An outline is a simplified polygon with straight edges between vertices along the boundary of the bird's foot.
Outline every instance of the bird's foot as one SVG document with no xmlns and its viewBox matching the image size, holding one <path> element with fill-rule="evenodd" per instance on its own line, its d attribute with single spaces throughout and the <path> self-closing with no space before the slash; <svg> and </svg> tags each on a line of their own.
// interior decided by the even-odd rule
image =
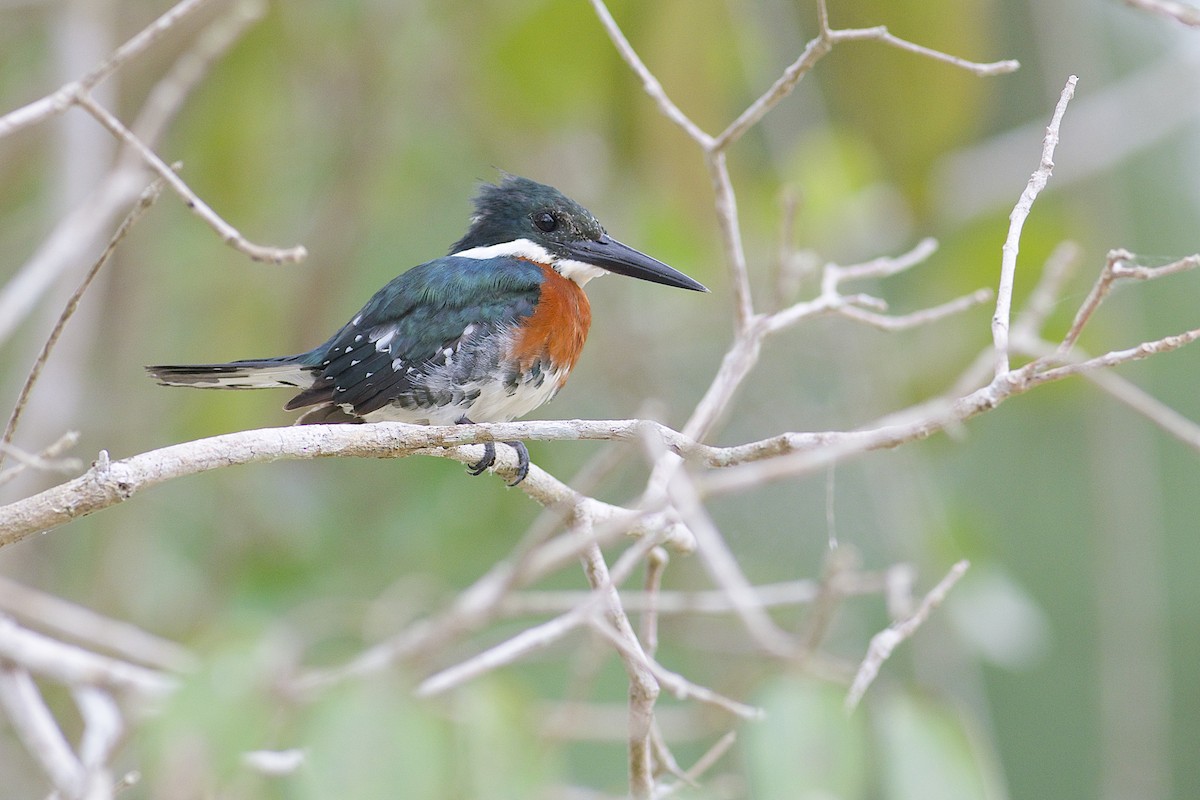
<svg viewBox="0 0 1200 800">
<path fill-rule="evenodd" d="M 486 442 L 484 445 L 484 454 L 481 459 L 467 467 L 469 473 L 474 476 L 478 476 L 490 467 L 494 465 L 496 456 L 495 451 L 495 447 L 493 442 Z"/>
<path fill-rule="evenodd" d="M 523 441 L 518 441 L 503 442 L 515 450 L 517 457 L 517 468 L 516 477 L 508 485 L 513 487 L 521 483 L 528 475 L 530 464 L 530 457 L 527 448 Z M 478 476 L 495 464 L 496 457 L 495 444 L 491 442 L 484 442 L 484 455 L 476 462 L 467 466 L 468 472 L 474 476 Z M 475 424 L 464 416 L 458 420 L 456 424 Z"/>
</svg>

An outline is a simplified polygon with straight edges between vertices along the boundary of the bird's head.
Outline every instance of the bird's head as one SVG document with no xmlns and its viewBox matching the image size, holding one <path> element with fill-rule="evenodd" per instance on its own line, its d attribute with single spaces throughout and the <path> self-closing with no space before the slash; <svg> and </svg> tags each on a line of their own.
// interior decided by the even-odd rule
<svg viewBox="0 0 1200 800">
<path fill-rule="evenodd" d="M 550 265 L 561 274 L 581 285 L 600 274 L 611 272 L 671 286 L 698 291 L 709 291 L 702 284 L 659 261 L 613 239 L 589 211 L 554 188 L 522 177 L 505 174 L 498 184 L 485 184 L 475 199 L 475 210 L 468 233 L 451 247 L 450 255 L 481 258 L 512 256 Z"/>
</svg>

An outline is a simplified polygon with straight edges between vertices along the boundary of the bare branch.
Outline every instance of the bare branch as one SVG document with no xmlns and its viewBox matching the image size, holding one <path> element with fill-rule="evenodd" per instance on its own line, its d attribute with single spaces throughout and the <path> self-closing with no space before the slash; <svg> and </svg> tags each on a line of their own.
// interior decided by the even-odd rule
<svg viewBox="0 0 1200 800">
<path fill-rule="evenodd" d="M 93 99 L 90 90 L 129 59 L 145 50 L 152 42 L 208 0 L 183 0 L 130 40 L 93 71 L 79 80 L 66 84 L 54 93 L 0 118 L 0 137 L 6 136 L 22 128 L 61 113 L 71 106 L 78 106 L 89 113 L 120 141 L 127 145 L 183 199 L 186 205 L 218 233 L 222 240 L 255 260 L 285 263 L 302 260 L 307 254 L 303 246 L 282 249 L 253 244 L 202 201 L 144 141 Z M 209 53 L 228 43 L 227 36 L 207 43 Z M 239 10 L 239 17 L 254 18 L 252 6 L 250 11 Z"/>
<path fill-rule="evenodd" d="M 666 550 L 660 547 L 655 547 L 649 551 L 646 560 L 646 572 L 644 584 L 644 592 L 648 601 L 642 617 L 642 638 L 645 650 L 649 656 L 653 657 L 657 651 L 658 643 L 658 600 L 661 589 L 662 576 L 669 561 L 669 556 Z M 621 603 L 625 605 L 624 596 Z"/>
<path fill-rule="evenodd" d="M 424 697 L 433 696 L 450 690 L 492 671 L 515 662 L 558 641 L 571 632 L 586 624 L 594 609 L 596 599 L 589 598 L 569 612 L 544 623 L 527 629 L 495 646 L 423 680 L 416 689 L 417 696 Z"/>
<path fill-rule="evenodd" d="M 1071 326 L 1058 348 L 1059 354 L 1065 354 L 1073 348 L 1087 323 L 1108 294 L 1116 281 L 1124 279 L 1146 281 L 1168 276 L 1200 267 L 1200 254 L 1195 254 L 1159 267 L 1147 267 L 1136 264 L 1129 264 L 1136 258 L 1133 254 L 1123 249 L 1109 251 L 1105 265 L 1083 304 L 1081 305 Z"/>
<path fill-rule="evenodd" d="M 626 637 L 617 632 L 608 622 L 598 618 L 590 620 L 593 628 L 610 641 L 625 658 L 645 668 L 662 687 L 680 700 L 693 699 L 747 720 L 761 719 L 765 714 L 762 709 L 735 701 L 705 687 L 695 684 L 678 674 L 667 669 L 649 656 Z"/>
<path fill-rule="evenodd" d="M 729 731 L 702 755 L 684 775 L 680 782 L 664 787 L 656 794 L 656 798 L 668 797 L 684 787 L 697 785 L 699 779 L 713 767 L 736 742 L 736 731 Z"/>
<path fill-rule="evenodd" d="M 582 559 L 584 572 L 592 588 L 602 595 L 603 612 L 607 622 L 606 629 L 611 627 L 613 634 L 612 640 L 616 645 L 629 682 L 629 739 L 630 795 L 636 800 L 648 800 L 652 797 L 654 786 L 651 737 L 654 709 L 660 690 L 659 683 L 625 613 L 602 553 L 597 545 L 585 550 Z"/>
<path fill-rule="evenodd" d="M 125 730 L 125 726 L 115 700 L 107 692 L 91 686 L 72 686 L 72 696 L 83 720 L 84 728 L 79 747 L 80 760 L 85 771 L 85 787 L 81 797 L 85 800 L 106 800 L 113 796 L 113 781 L 108 764 L 119 745 Z"/>
<path fill-rule="evenodd" d="M 963 560 L 956 563 L 947 574 L 925 597 L 914 613 L 906 619 L 890 626 L 872 637 L 867 654 L 856 675 L 845 700 L 847 710 L 854 710 L 878 673 L 883 664 L 899 644 L 911 637 L 930 615 L 943 601 L 949 592 L 969 568 L 969 561 Z"/>
<path fill-rule="evenodd" d="M 836 312 L 840 315 L 885 331 L 892 332 L 914 328 L 932 323 L 988 302 L 993 298 L 993 291 L 985 288 L 936 306 L 898 316 L 881 314 L 865 310 L 854 305 L 845 305 L 838 308 Z"/>
<path fill-rule="evenodd" d="M 157 698 L 176 687 L 175 679 L 158 672 L 94 653 L 74 646 L 62 643 L 38 633 L 22 628 L 9 618 L 0 616 L 0 658 L 20 665 L 31 672 L 42 675 L 68 685 L 92 685 L 120 691 L 130 691 Z"/>
<path fill-rule="evenodd" d="M 831 31 L 829 35 L 834 44 L 846 41 L 872 40 L 963 69 L 981 77 L 988 77 L 1011 73 L 1020 68 L 1020 62 L 1014 59 L 1007 59 L 994 62 L 983 63 L 971 61 L 904 40 L 891 34 L 884 25 L 870 28 L 860 29 L 846 29 Z"/>
<path fill-rule="evenodd" d="M 38 123 L 64 111 L 74 103 L 77 94 L 88 92 L 128 61 L 143 52 L 153 43 L 182 20 L 204 6 L 210 0 L 182 0 L 122 45 L 89 73 L 78 80 L 65 85 L 53 93 L 0 117 L 0 138 L 7 136 L 27 126 Z"/>
<path fill-rule="evenodd" d="M 1054 152 L 1059 140 L 1059 128 L 1067 106 L 1074 94 L 1077 78 L 1072 75 L 1068 79 L 1053 114 L 1044 139 L 1041 161 L 1011 213 L 1008 235 L 1002 249 L 1001 272 L 995 312 L 992 323 L 995 375 L 1000 377 L 1009 371 L 1009 330 L 1012 298 L 1021 232 L 1035 199 L 1047 183 L 1054 165 L 1053 160 Z"/>
<path fill-rule="evenodd" d="M 613 427 L 604 423 L 534 422 L 432 427 L 399 423 L 380 423 L 359 426 L 315 425 L 243 431 L 170 446 L 113 462 L 105 454 L 81 477 L 0 508 L 0 547 L 126 500 L 145 489 L 173 479 L 238 464 L 263 463 L 289 458 L 308 459 L 327 457 L 400 457 L 423 452 L 465 461 L 478 459 L 477 447 L 446 451 L 441 448 L 472 442 L 505 441 L 526 438 L 572 440 L 618 438 L 634 439 L 645 423 L 635 420 L 616 423 L 621 433 L 613 437 Z M 669 530 L 670 540 L 686 547 L 687 533 L 667 520 L 640 518 L 638 513 L 586 498 L 535 466 L 519 488 L 546 507 L 564 503 L 583 506 L 601 522 L 620 516 L 626 516 L 636 531 L 645 531 L 648 524 L 659 530 Z M 515 469 L 515 458 L 499 447 L 497 471 L 509 477 Z"/>
<path fill-rule="evenodd" d="M 821 34 L 809 42 L 799 57 L 788 67 L 768 90 L 756 100 L 712 142 L 712 150 L 724 150 L 735 142 L 792 91 L 799 82 L 821 58 L 830 52 L 836 44 L 847 41 L 873 40 L 967 70 L 979 76 L 991 76 L 1009 73 L 1019 68 L 1019 62 L 1012 60 L 984 63 L 973 62 L 907 41 L 894 36 L 883 26 L 864 29 L 831 30 L 828 26 L 827 11 L 823 3 L 819 8 Z"/>
<path fill-rule="evenodd" d="M 735 316 L 735 331 L 741 335 L 749 328 L 754 318 L 754 309 L 747 265 L 737 209 L 736 198 L 723 151 L 713 151 L 707 160 L 715 198 L 716 210 L 733 291 Z"/>
<path fill-rule="evenodd" d="M 645 612 L 653 608 L 660 615 L 695 614 L 729 614 L 737 611 L 727 592 L 720 590 L 686 592 L 678 591 L 660 591 L 652 595 L 648 592 L 626 591 L 621 592 L 622 603 L 628 612 Z M 502 602 L 502 612 L 508 616 L 560 613 L 572 609 L 589 596 L 587 591 L 542 591 L 510 593 Z M 754 597 L 750 604 L 764 608 L 781 607 L 811 603 L 818 595 L 818 584 L 810 579 L 752 586 Z M 873 572 L 844 572 L 834 577 L 834 585 L 841 596 L 877 594 L 885 588 L 885 574 Z"/>
<path fill-rule="evenodd" d="M 67 324 L 99 271 L 108 261 L 118 245 L 157 199 L 162 187 L 162 180 L 156 180 L 145 189 L 138 201 L 118 227 L 104 250 L 88 271 L 79 285 L 68 300 L 57 321 L 35 360 L 23 385 L 0 440 L 0 465 L 6 453 L 5 446 L 11 443 L 24 408 L 44 366 Z"/>
<path fill-rule="evenodd" d="M 72 267 L 106 231 L 117 213 L 135 200 L 147 179 L 147 171 L 140 157 L 125 147 L 115 165 L 98 185 L 78 207 L 62 218 L 30 258 L 0 290 L 0 341 L 5 340 L 33 308 L 38 299 L 64 271 Z M 142 141 L 154 147 L 190 92 L 211 66 L 263 12 L 262 3 L 255 0 L 244 0 L 235 4 L 227 16 L 218 19 L 199 36 L 195 46 L 182 54 L 167 73 L 151 90 L 131 130 Z"/>
<path fill-rule="evenodd" d="M 1124 0 L 1128 5 L 1172 19 L 1182 24 L 1193 27 L 1200 27 L 1200 9 L 1174 0 Z"/>
<path fill-rule="evenodd" d="M 1143 343 L 1135 347 L 1120 351 L 1113 351 L 1100 356 L 1036 372 L 1027 376 L 1024 381 L 1026 389 L 1048 382 L 1101 369 L 1109 368 L 1155 355 L 1175 350 L 1200 339 L 1200 327 L 1182 333 Z"/>
<path fill-rule="evenodd" d="M 0 668 L 0 704 L 20 739 L 59 793 L 69 798 L 79 797 L 83 791 L 86 773 L 45 703 L 37 686 L 27 670 L 11 664 L 2 664 Z"/>
<path fill-rule="evenodd" d="M 800 654 L 800 649 L 787 633 L 778 627 L 762 607 L 754 604 L 754 591 L 720 533 L 705 510 L 690 478 L 681 470 L 677 470 L 669 486 L 671 497 L 697 538 L 698 553 L 706 570 L 718 587 L 727 594 L 748 632 L 764 651 L 780 658 L 791 658 Z"/>
<path fill-rule="evenodd" d="M 153 635 L 131 624 L 104 616 L 90 609 L 0 577 L 0 609 L 26 623 L 98 650 L 109 652 L 129 661 L 172 672 L 191 671 L 197 664 L 195 656 L 180 645 Z"/>
<path fill-rule="evenodd" d="M 832 49 L 834 41 L 830 36 L 821 35 L 809 42 L 799 57 L 785 69 L 768 90 L 759 97 L 712 142 L 710 147 L 715 152 L 723 151 L 739 139 L 783 99 L 788 96 L 799 82 L 812 68 L 817 62 Z"/>
<path fill-rule="evenodd" d="M 280 248 L 258 245 L 249 241 L 235 228 L 222 218 L 195 193 L 161 157 L 86 92 L 80 92 L 74 102 L 90 114 L 117 138 L 138 153 L 145 162 L 184 202 L 187 207 L 213 229 L 224 242 L 256 261 L 265 261 L 280 264 L 303 260 L 307 254 L 305 247 Z"/>
<path fill-rule="evenodd" d="M 611 14 L 603 0 L 591 0 L 594 11 L 620 56 L 640 79 L 645 92 L 658 106 L 661 112 L 684 131 L 691 138 L 707 150 L 712 146 L 712 137 L 707 134 L 676 106 L 666 93 L 661 84 L 645 65 L 630 44 Z"/>
<path fill-rule="evenodd" d="M 82 461 L 74 458 L 58 458 L 62 453 L 68 450 L 78 442 L 79 435 L 78 431 L 69 431 L 39 453 L 31 454 L 13 445 L 0 443 L 0 453 L 13 457 L 17 464 L 0 472 L 0 486 L 8 482 L 28 468 L 69 474 L 78 472 L 82 467 Z"/>
</svg>

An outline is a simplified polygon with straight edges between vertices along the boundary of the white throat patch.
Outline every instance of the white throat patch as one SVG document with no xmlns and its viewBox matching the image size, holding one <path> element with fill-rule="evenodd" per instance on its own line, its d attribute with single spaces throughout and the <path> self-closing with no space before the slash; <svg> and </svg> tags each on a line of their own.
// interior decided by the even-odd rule
<svg viewBox="0 0 1200 800">
<path fill-rule="evenodd" d="M 548 264 L 564 277 L 583 287 L 589 280 L 607 273 L 604 269 L 579 261 L 562 258 L 551 253 L 540 245 L 523 238 L 511 241 L 488 246 L 477 247 L 453 253 L 450 256 L 483 260 L 506 256 L 525 259 L 543 264 Z"/>
</svg>

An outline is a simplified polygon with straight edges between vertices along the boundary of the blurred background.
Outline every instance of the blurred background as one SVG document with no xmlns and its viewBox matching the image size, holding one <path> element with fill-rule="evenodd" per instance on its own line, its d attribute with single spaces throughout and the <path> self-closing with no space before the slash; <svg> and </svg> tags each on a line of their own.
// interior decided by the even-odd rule
<svg viewBox="0 0 1200 800">
<path fill-rule="evenodd" d="M 707 174 L 699 150 L 655 110 L 584 2 L 576 0 L 294 0 L 273 4 L 188 97 L 157 149 L 210 205 L 255 242 L 309 248 L 301 265 L 258 265 L 224 245 L 168 192 L 130 234 L 84 300 L 33 396 L 15 443 L 35 452 L 70 428 L 83 434 L 73 453 L 89 463 L 102 448 L 118 458 L 206 435 L 289 423 L 284 394 L 191 392 L 154 386 L 142 364 L 216 361 L 299 352 L 320 342 L 395 273 L 441 254 L 464 232 L 475 187 L 502 169 L 553 184 L 591 208 L 614 235 L 712 286 L 704 297 L 611 277 L 588 286 L 595 320 L 586 353 L 566 389 L 534 417 L 622 418 L 646 414 L 678 428 L 707 386 L 732 336 L 732 310 Z M 1200 794 L 1200 499 L 1198 454 L 1082 380 L 1043 387 L 947 435 L 838 466 L 832 477 L 791 480 L 711 502 L 710 510 L 754 584 L 815 578 L 823 571 L 832 515 L 838 537 L 870 571 L 911 562 L 923 592 L 964 556 L 973 568 L 925 627 L 893 656 L 863 707 L 847 721 L 839 707 L 845 688 L 761 658 L 728 617 L 665 617 L 660 661 L 701 683 L 768 708 L 768 722 L 740 727 L 740 742 L 696 796 L 1171 798 Z M 540 510 L 524 495 L 447 460 L 415 457 L 396 461 L 331 460 L 234 468 L 176 481 L 0 554 L 0 574 L 183 643 L 206 669 L 130 738 L 120 762 L 147 775 L 130 797 L 381 797 L 580 797 L 625 791 L 624 675 L 614 657 L 594 661 L 580 636 L 437 703 L 417 703 L 406 689 L 421 671 L 352 683 L 298 708 L 271 694 L 272 677 L 300 665 L 335 664 L 441 606 L 513 548 Z M 1109 0 L 829 1 L 835 27 L 888 26 L 895 35 L 975 61 L 1019 58 L 1019 72 L 989 79 L 875 43 L 842 44 L 728 155 L 755 287 L 767 308 L 782 252 L 794 247 L 843 264 L 906 251 L 925 235 L 939 238 L 940 251 L 915 270 L 866 287 L 902 314 L 996 283 L 1008 215 L 1038 161 L 1044 128 L 1068 74 L 1080 76 L 1050 183 L 1025 227 L 1016 286 L 1019 304 L 1061 240 L 1079 243 L 1082 264 L 1048 322 L 1047 338 L 1060 338 L 1111 248 L 1126 247 L 1154 266 L 1200 250 L 1200 32 Z M 944 391 L 991 340 L 987 306 L 915 331 L 885 334 L 836 319 L 813 321 L 773 339 L 712 442 L 731 445 L 789 431 L 845 429 Z M 612 13 L 672 98 L 707 131 L 716 133 L 769 85 L 817 31 L 815 3 L 778 0 L 611 0 Z M 59 223 L 93 193 L 115 157 L 112 137 L 76 111 L 0 141 L 0 288 L 11 281 Z M 0 3 L 0 112 L 19 107 L 83 73 L 169 5 L 147 0 L 32 0 Z M 1200 273 L 1119 288 L 1088 329 L 1081 344 L 1096 354 L 1200 326 Z M 25 312 L 0 320 L 0 408 L 6 414 L 62 305 L 113 231 L 109 222 Z M 130 122 L 171 63 L 229 5 L 217 2 L 103 83 L 99 98 Z M 1189 418 L 1200 419 L 1200 350 L 1186 348 L 1118 371 Z M 846 599 L 832 622 L 825 653 L 853 666 L 888 618 L 880 597 Z M 664 699 L 663 731 L 686 766 L 733 725 L 729 719 Z M 0 795 L 31 798 L 47 788 L 10 729 L 0 722 Z M 252 776 L 235 759 L 245 749 L 309 747 L 307 771 L 279 780 Z M 532 443 L 534 462 L 566 481 L 604 448 L 601 443 Z M 646 479 L 645 460 L 632 448 L 594 494 L 628 502 Z M 428 666 L 450 663 L 530 623 L 530 617 L 496 625 Z M 697 559 L 674 558 L 664 588 L 709 588 Z M 563 698 L 594 703 L 588 732 L 552 724 Z M 43 473 L 0 487 L 8 502 L 62 480 Z M 580 570 L 566 569 L 541 588 L 585 588 Z M 791 242 L 780 241 L 787 203 L 797 204 Z M 804 626 L 804 608 L 777 612 L 782 625 Z"/>
</svg>

